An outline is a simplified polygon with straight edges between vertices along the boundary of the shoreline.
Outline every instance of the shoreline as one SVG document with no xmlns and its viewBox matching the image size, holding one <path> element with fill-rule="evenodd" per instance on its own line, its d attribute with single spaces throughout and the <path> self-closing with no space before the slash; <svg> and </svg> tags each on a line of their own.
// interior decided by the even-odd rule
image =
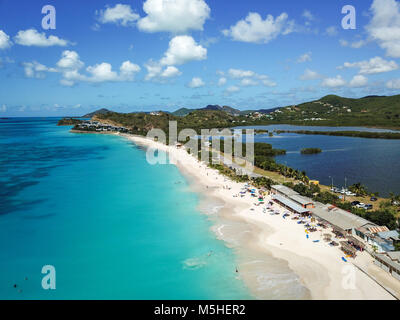
<svg viewBox="0 0 400 320">
<path fill-rule="evenodd" d="M 260 174 L 269 178 L 282 185 L 283 181 L 290 182 L 294 182 L 296 181 L 292 178 L 285 177 L 278 172 L 268 171 L 255 167 L 255 173 L 260 173 Z M 351 202 L 357 200 L 364 203 L 371 203 L 370 199 L 372 195 L 364 195 L 362 196 L 346 196 L 348 202 Z M 75 133 L 90 134 L 88 133 L 101 134 L 117 135 L 120 133 L 114 132 L 101 132 L 91 131 L 77 130 L 71 129 L 70 132 Z M 378 200 L 372 204 L 374 210 L 378 207 L 381 202 L 389 200 L 388 196 L 375 196 Z M 320 186 L 322 191 L 330 191 L 331 187 L 330 185 L 326 185 L 319 183 L 318 185 Z M 140 137 L 145 137 L 138 135 L 127 134 L 128 135 Z M 314 180 L 314 177 L 309 179 Z M 318 180 L 318 178 L 315 179 Z"/>
<path fill-rule="evenodd" d="M 316 232 L 307 240 L 301 226 L 292 220 L 282 219 L 282 215 L 272 216 L 262 212 L 262 208 L 254 206 L 254 200 L 248 194 L 243 198 L 232 196 L 239 193 L 244 184 L 233 182 L 188 154 L 185 150 L 161 144 L 143 137 L 124 134 L 118 134 L 136 144 L 161 150 L 167 152 L 172 161 L 183 174 L 189 174 L 203 190 L 198 190 L 194 192 L 202 192 L 205 196 L 210 195 L 220 200 L 225 204 L 221 211 L 221 216 L 231 221 L 240 221 L 250 227 L 251 238 L 243 241 L 251 244 L 256 252 L 262 252 L 264 258 L 272 256 L 277 261 L 284 261 L 298 279 L 293 280 L 292 286 L 297 280 L 300 290 L 303 285 L 309 292 L 309 296 L 305 291 L 301 295 L 305 299 L 325 299 L 329 300 L 344 299 L 394 299 L 391 295 L 381 287 L 369 276 L 357 268 L 352 269 L 355 277 L 356 283 L 354 288 L 344 288 L 345 271 L 353 263 L 368 269 L 372 268 L 376 276 L 385 278 L 384 271 L 380 272 L 373 264 L 372 259 L 367 252 L 360 253 L 354 262 L 344 263 L 341 258 L 344 254 L 337 248 L 332 248 L 322 241 L 316 243 L 311 240 L 322 238 L 322 232 Z M 266 292 L 260 292 L 261 280 L 254 275 L 254 268 L 249 268 L 240 250 L 234 246 L 235 251 L 239 251 L 238 258 L 241 263 L 239 275 L 254 296 L 259 299 L 268 299 Z M 216 227 L 216 238 L 225 238 L 219 234 L 221 230 Z M 224 240 L 229 247 L 229 241 Z M 280 209 L 277 205 L 273 207 Z"/>
<path fill-rule="evenodd" d="M 178 168 L 182 175 L 188 180 L 191 191 L 200 195 L 200 202 L 197 209 L 208 217 L 212 224 L 211 230 L 217 239 L 224 242 L 227 247 L 233 250 L 236 257 L 238 274 L 238 279 L 242 280 L 253 297 L 260 300 L 271 299 L 278 299 L 282 297 L 280 291 L 279 282 L 284 282 L 290 281 L 295 290 L 289 298 L 294 299 L 311 299 L 310 291 L 305 287 L 301 280 L 289 267 L 287 261 L 274 257 L 270 251 L 267 255 L 265 249 L 260 245 L 258 237 L 264 231 L 266 236 L 274 231 L 261 228 L 255 224 L 251 224 L 240 216 L 240 212 L 248 210 L 252 207 L 239 202 L 234 204 L 226 199 L 215 193 L 219 190 L 215 188 L 208 188 L 203 182 L 199 182 L 184 166 L 178 164 Z M 271 272 L 277 276 L 274 281 L 278 282 L 274 287 L 268 285 L 263 285 L 263 282 L 270 282 Z M 214 210 L 216 203 L 218 209 L 212 213 L 209 212 L 210 207 L 209 202 L 214 202 Z M 285 297 L 288 298 L 287 291 Z"/>
</svg>

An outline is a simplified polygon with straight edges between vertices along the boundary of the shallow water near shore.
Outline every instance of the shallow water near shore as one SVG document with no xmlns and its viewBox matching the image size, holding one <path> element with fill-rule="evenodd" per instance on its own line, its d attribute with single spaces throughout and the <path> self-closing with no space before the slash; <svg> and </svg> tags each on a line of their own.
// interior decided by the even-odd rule
<svg viewBox="0 0 400 320">
<path fill-rule="evenodd" d="M 199 196 L 189 188 L 188 182 L 175 165 L 152 166 L 147 163 L 143 150 L 127 140 L 116 136 L 104 135 L 71 134 L 68 127 L 56 127 L 57 119 L 24 119 L 3 120 L 0 125 L 0 142 L 3 153 L 0 163 L 0 181 L 2 186 L 0 196 L 0 299 L 248 299 L 254 297 L 234 271 L 239 261 L 233 250 L 216 238 L 212 230 L 213 222 L 199 211 Z M 41 270 L 44 265 L 53 265 L 56 270 L 56 290 L 43 290 L 41 286 L 42 277 Z M 219 207 L 212 205 L 205 210 L 214 211 Z"/>
<path fill-rule="evenodd" d="M 288 267 L 288 263 L 284 260 L 275 258 L 272 253 L 263 248 L 258 245 L 258 237 L 261 231 L 254 225 L 251 225 L 233 213 L 240 208 L 235 208 L 231 205 L 212 195 L 212 188 L 207 188 L 196 181 L 182 166 L 178 167 L 189 183 L 191 190 L 199 194 L 199 202 L 198 209 L 205 214 L 212 223 L 211 229 L 214 233 L 217 239 L 221 240 L 229 248 L 233 250 L 236 256 L 238 274 L 238 278 L 244 282 L 254 297 L 258 299 L 268 300 L 291 299 L 295 300 L 306 299 L 311 299 L 311 293 L 301 282 L 300 278 Z"/>
</svg>

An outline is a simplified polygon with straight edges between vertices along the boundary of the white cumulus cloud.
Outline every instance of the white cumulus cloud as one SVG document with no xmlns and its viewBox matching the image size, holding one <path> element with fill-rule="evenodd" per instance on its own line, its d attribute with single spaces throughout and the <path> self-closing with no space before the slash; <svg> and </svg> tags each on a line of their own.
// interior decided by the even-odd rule
<svg viewBox="0 0 400 320">
<path fill-rule="evenodd" d="M 300 76 L 300 80 L 306 81 L 307 80 L 315 80 L 320 78 L 320 75 L 315 71 L 308 69 L 306 69 L 304 73 Z"/>
<path fill-rule="evenodd" d="M 226 84 L 227 83 L 227 79 L 224 77 L 220 77 L 222 78 L 219 78 L 218 82 L 218 86 L 222 86 Z"/>
<path fill-rule="evenodd" d="M 277 85 L 276 82 L 273 81 L 269 79 L 265 79 L 261 81 L 264 86 L 271 87 L 275 87 Z"/>
<path fill-rule="evenodd" d="M 306 20 L 313 21 L 315 18 L 313 14 L 308 10 L 304 10 L 302 15 Z"/>
<path fill-rule="evenodd" d="M 147 71 L 145 78 L 146 81 L 152 80 L 159 81 L 165 81 L 166 79 L 176 77 L 181 75 L 182 74 L 179 70 L 179 69 L 174 66 L 165 66 L 167 67 L 162 66 L 159 62 L 157 62 L 150 60 L 149 62 L 144 65 Z"/>
<path fill-rule="evenodd" d="M 312 55 L 311 52 L 308 52 L 300 56 L 297 60 L 298 63 L 302 63 L 311 61 L 312 60 L 311 55 Z"/>
<path fill-rule="evenodd" d="M 87 79 L 93 82 L 95 82 L 114 81 L 118 79 L 118 75 L 116 72 L 112 71 L 112 67 L 111 64 L 103 62 L 104 63 L 97 64 L 93 66 L 89 66 L 86 70 L 91 74 L 91 77 Z"/>
<path fill-rule="evenodd" d="M 400 79 L 392 79 L 394 80 L 389 80 L 386 84 L 387 88 L 391 89 L 398 90 L 400 89 Z"/>
<path fill-rule="evenodd" d="M 29 29 L 25 30 L 20 30 L 14 38 L 14 40 L 18 45 L 29 46 L 48 47 L 51 46 L 66 46 L 70 43 L 68 41 L 53 35 L 46 37 L 46 34 L 44 32 L 40 33 L 35 29 Z"/>
<path fill-rule="evenodd" d="M 129 61 L 122 62 L 118 72 L 112 70 L 111 64 L 104 62 L 90 66 L 83 70 L 84 64 L 81 60 L 77 52 L 68 50 L 62 52 L 60 60 L 56 63 L 56 67 L 52 68 L 46 66 L 35 61 L 23 63 L 24 70 L 27 77 L 43 78 L 46 72 L 53 72 L 61 74 L 60 84 L 67 86 L 71 86 L 79 82 L 89 82 L 93 83 L 110 82 L 114 82 L 133 81 L 135 74 L 142 70 L 139 66 Z"/>
<path fill-rule="evenodd" d="M 236 86 L 231 86 L 227 88 L 226 91 L 226 92 L 230 94 L 235 93 L 241 90 L 240 89 L 240 88 Z"/>
<path fill-rule="evenodd" d="M 10 37 L 2 30 L 0 30 L 0 49 L 6 49 L 12 46 L 12 42 L 10 41 Z"/>
<path fill-rule="evenodd" d="M 161 77 L 165 78 L 169 78 L 178 76 L 182 74 L 179 70 L 179 69 L 174 66 L 169 66 L 165 68 L 161 74 Z"/>
<path fill-rule="evenodd" d="M 370 10 L 372 14 L 372 18 L 366 28 L 370 38 L 378 43 L 380 47 L 386 50 L 386 54 L 391 57 L 398 58 L 400 57 L 400 3 L 394 0 L 374 0 L 371 6 Z"/>
<path fill-rule="evenodd" d="M 205 86 L 205 85 L 204 81 L 200 78 L 199 77 L 195 77 L 186 85 L 190 88 L 197 88 Z"/>
<path fill-rule="evenodd" d="M 241 79 L 240 84 L 242 86 L 253 86 L 260 85 L 260 84 L 268 87 L 272 87 L 276 86 L 276 83 L 271 80 L 267 75 L 258 74 L 255 72 L 250 70 L 246 70 L 230 68 L 227 73 L 230 78 L 235 79 Z M 222 74 L 224 74 L 223 71 Z"/>
<path fill-rule="evenodd" d="M 57 67 L 64 69 L 80 69 L 84 64 L 80 59 L 78 53 L 74 51 L 68 50 L 66 50 L 62 52 L 62 56 L 60 60 L 57 63 Z"/>
<path fill-rule="evenodd" d="M 327 28 L 326 27 L 325 34 L 329 36 L 334 36 L 338 34 L 338 31 L 336 26 L 331 26 Z"/>
<path fill-rule="evenodd" d="M 339 42 L 341 46 L 346 47 L 356 48 L 357 49 L 362 47 L 367 44 L 368 41 L 362 39 L 357 41 L 351 42 L 348 41 L 343 39 L 340 39 Z"/>
<path fill-rule="evenodd" d="M 361 75 L 355 75 L 349 83 L 350 87 L 357 88 L 365 87 L 368 83 L 368 79 L 365 76 Z"/>
<path fill-rule="evenodd" d="M 255 80 L 250 78 L 245 78 L 241 80 L 240 83 L 243 86 L 255 86 L 259 84 L 258 81 Z"/>
<path fill-rule="evenodd" d="M 124 4 L 117 4 L 113 7 L 108 7 L 104 10 L 100 10 L 99 12 L 96 12 L 98 16 L 98 21 L 103 24 L 110 23 L 119 25 L 126 26 L 131 24 L 141 17 L 133 11 L 130 5 Z"/>
<path fill-rule="evenodd" d="M 343 87 L 345 84 L 346 86 L 346 81 L 339 75 L 334 78 L 327 78 L 322 81 L 321 85 L 324 87 L 332 88 L 336 88 Z"/>
<path fill-rule="evenodd" d="M 111 64 L 104 62 L 100 63 L 93 66 L 89 66 L 86 70 L 90 75 L 89 77 L 85 77 L 85 80 L 89 82 L 114 82 L 129 81 L 133 81 L 136 73 L 140 71 L 140 67 L 137 65 L 129 61 L 126 61 L 121 64 L 120 68 L 120 72 L 113 71 Z"/>
<path fill-rule="evenodd" d="M 139 30 L 147 32 L 158 32 L 162 31 L 174 33 L 185 33 L 191 30 L 203 30 L 203 25 L 210 15 L 210 8 L 204 0 L 146 0 L 143 5 L 143 10 L 147 15 L 137 22 Z"/>
<path fill-rule="evenodd" d="M 57 72 L 57 69 L 53 68 L 50 68 L 44 65 L 37 62 L 38 61 L 34 61 L 32 62 L 23 62 L 22 64 L 24 68 L 25 76 L 29 78 L 44 78 L 46 72 Z"/>
<path fill-rule="evenodd" d="M 233 78 L 239 78 L 252 77 L 256 75 L 256 73 L 252 71 L 248 70 L 234 69 L 232 68 L 228 70 L 228 74 Z"/>
<path fill-rule="evenodd" d="M 232 38 L 233 40 L 238 41 L 256 43 L 267 43 L 280 35 L 286 35 L 294 31 L 294 21 L 289 21 L 287 13 L 283 13 L 275 18 L 271 15 L 267 15 L 265 20 L 257 13 L 251 12 L 245 19 L 239 21 L 228 29 L 223 30 L 223 34 Z"/>
<path fill-rule="evenodd" d="M 165 53 L 163 57 L 160 62 L 163 65 L 180 65 L 191 61 L 200 60 L 205 60 L 207 57 L 207 49 L 196 43 L 194 39 L 190 36 L 183 35 L 185 36 L 176 36 L 170 40 L 168 49 Z"/>
<path fill-rule="evenodd" d="M 128 60 L 124 62 L 123 62 L 121 66 L 120 67 L 120 73 L 119 80 L 124 81 L 133 81 L 136 73 L 140 72 L 141 68 L 136 64 L 133 63 Z"/>
<path fill-rule="evenodd" d="M 345 62 L 343 66 L 339 67 L 339 69 L 348 68 L 359 68 L 359 73 L 362 74 L 375 74 L 393 71 L 398 69 L 398 64 L 394 61 L 389 61 L 377 56 L 368 60 L 353 63 Z"/>
</svg>

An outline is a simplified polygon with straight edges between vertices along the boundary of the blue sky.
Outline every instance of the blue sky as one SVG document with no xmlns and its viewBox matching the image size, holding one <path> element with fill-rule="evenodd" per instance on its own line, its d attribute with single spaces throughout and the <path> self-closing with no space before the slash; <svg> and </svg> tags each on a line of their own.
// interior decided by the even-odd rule
<svg viewBox="0 0 400 320">
<path fill-rule="evenodd" d="M 327 94 L 336 94 L 349 97 L 360 97 L 372 94 L 387 95 L 399 94 L 400 85 L 400 3 L 394 0 L 343 1 L 288 0 L 272 1 L 257 0 L 237 1 L 213 0 L 77 1 L 76 0 L 42 1 L 0 0 L 0 116 L 76 116 L 103 107 L 122 112 L 160 110 L 173 111 L 181 107 L 196 108 L 212 104 L 227 105 L 244 110 L 283 106 L 319 98 Z M 346 5 L 353 5 L 356 11 L 356 30 L 342 28 L 342 8 Z M 50 4 L 56 9 L 56 29 L 42 29 L 42 8 Z"/>
</svg>

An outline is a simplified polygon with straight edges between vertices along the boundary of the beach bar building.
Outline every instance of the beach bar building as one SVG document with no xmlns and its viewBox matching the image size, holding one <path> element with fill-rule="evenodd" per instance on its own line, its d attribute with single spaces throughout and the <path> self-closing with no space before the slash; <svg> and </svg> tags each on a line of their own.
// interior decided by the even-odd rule
<svg viewBox="0 0 400 320">
<path fill-rule="evenodd" d="M 398 280 L 400 280 L 400 251 L 394 251 L 396 252 L 379 253 L 373 254 L 374 258 L 375 258 L 374 263 L 381 268 L 392 275 L 392 276 Z"/>
<path fill-rule="evenodd" d="M 295 202 L 302 206 L 303 208 L 307 208 L 310 209 L 315 207 L 314 202 L 313 200 L 307 197 L 300 195 L 293 195 L 289 197 L 291 198 L 290 199 Z"/>
<path fill-rule="evenodd" d="M 283 196 L 279 195 L 274 195 L 272 198 L 273 202 L 274 201 L 288 210 L 294 213 L 296 213 L 302 215 L 308 215 L 310 214 L 310 210 L 305 208 L 301 206 L 295 202 Z"/>
<path fill-rule="evenodd" d="M 324 205 L 316 202 L 315 208 L 310 209 L 313 215 L 320 221 L 329 223 L 332 227 L 335 233 L 344 236 L 353 236 L 354 239 L 362 241 L 363 239 L 358 237 L 355 230 L 358 228 L 362 227 L 377 226 L 369 221 L 365 219 L 346 211 L 329 204 Z"/>
<path fill-rule="evenodd" d="M 357 236 L 361 238 L 375 249 L 379 253 L 389 252 L 395 250 L 394 244 L 399 240 L 399 233 L 396 231 L 391 231 L 385 226 L 378 226 L 364 226 L 360 227 L 355 230 Z"/>
<path fill-rule="evenodd" d="M 282 196 L 288 198 L 295 195 L 299 195 L 297 192 L 285 186 L 281 185 L 274 185 L 272 186 L 271 187 L 271 192 L 272 194 Z"/>
<path fill-rule="evenodd" d="M 297 192 L 285 186 L 281 185 L 273 185 L 275 186 L 271 186 L 271 193 L 274 195 L 278 195 L 286 198 L 306 209 L 314 208 L 314 201 L 311 199 L 307 197 L 301 195 Z"/>
</svg>

